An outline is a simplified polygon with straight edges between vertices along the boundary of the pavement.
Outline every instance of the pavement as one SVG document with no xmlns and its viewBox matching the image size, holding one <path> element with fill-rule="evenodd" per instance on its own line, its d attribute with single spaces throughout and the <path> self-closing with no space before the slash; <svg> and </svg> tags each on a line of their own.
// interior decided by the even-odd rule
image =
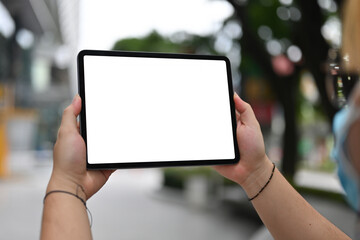
<svg viewBox="0 0 360 240">
<path fill-rule="evenodd" d="M 88 207 L 92 214 L 93 220 L 92 230 L 94 239 L 169 239 L 173 240 L 182 239 L 210 240 L 214 239 L 239 240 L 245 239 L 258 240 L 272 239 L 265 227 L 244 211 L 238 211 L 236 205 L 227 204 L 228 201 L 216 201 L 205 207 L 190 203 L 182 192 L 167 189 L 162 187 L 162 173 L 160 169 L 139 169 L 135 170 L 119 170 L 112 175 L 109 181 L 101 190 L 88 201 Z M 10 156 L 11 177 L 5 179 L 0 179 L 0 239 L 39 239 L 44 194 L 51 172 L 51 153 L 40 156 L 34 152 L 14 153 Z M 305 196 L 308 201 L 321 213 L 346 233 L 352 237 L 355 226 L 356 215 L 345 205 L 310 196 Z M 237 188 L 230 194 L 232 199 L 241 198 L 242 190 Z M 250 212 L 254 212 L 250 204 L 246 209 Z"/>
</svg>

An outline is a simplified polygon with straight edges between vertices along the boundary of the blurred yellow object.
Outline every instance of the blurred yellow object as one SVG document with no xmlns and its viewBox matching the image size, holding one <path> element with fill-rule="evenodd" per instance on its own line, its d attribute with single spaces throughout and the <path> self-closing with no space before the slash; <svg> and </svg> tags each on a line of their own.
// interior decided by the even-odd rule
<svg viewBox="0 0 360 240">
<path fill-rule="evenodd" d="M 38 112 L 33 109 L 23 109 L 15 108 L 15 96 L 13 87 L 2 84 L 0 84 L 0 178 L 7 178 L 10 174 L 10 169 L 8 156 L 10 155 L 11 151 L 10 152 L 11 147 L 14 147 L 13 144 L 21 142 L 19 145 L 28 143 L 31 139 L 30 140 L 26 134 L 31 134 L 31 132 L 20 132 L 23 135 L 14 135 L 13 128 L 9 128 L 9 124 L 12 123 L 21 121 L 26 122 L 36 122 L 38 116 Z M 17 128 L 18 131 L 22 131 L 22 128 L 19 129 Z M 29 140 L 27 143 L 25 140 Z M 16 124 L 15 127 L 16 130 Z"/>
<path fill-rule="evenodd" d="M 3 113 L 1 114 L 0 115 L 0 178 L 4 178 L 8 176 L 10 174 L 9 172 L 7 156 L 8 158 L 8 143 L 6 133 L 6 125 L 5 114 Z"/>
<path fill-rule="evenodd" d="M 10 169 L 8 163 L 9 143 L 7 135 L 7 124 L 8 120 L 9 110 L 13 109 L 14 103 L 14 89 L 4 84 L 0 84 L 0 178 L 5 178 L 9 176 L 10 174 Z"/>
</svg>

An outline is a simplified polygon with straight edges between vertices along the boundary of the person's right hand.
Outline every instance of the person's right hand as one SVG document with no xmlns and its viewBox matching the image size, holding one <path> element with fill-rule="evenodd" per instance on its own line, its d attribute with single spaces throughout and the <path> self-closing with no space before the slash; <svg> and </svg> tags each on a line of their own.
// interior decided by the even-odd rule
<svg viewBox="0 0 360 240">
<path fill-rule="evenodd" d="M 80 113 L 81 109 L 81 98 L 77 95 L 72 102 L 64 111 L 60 128 L 59 127 L 58 137 L 54 147 L 53 167 L 53 171 L 48 185 L 47 192 L 58 189 L 73 192 L 75 191 L 80 194 L 79 190 L 83 190 L 86 196 L 82 197 L 86 200 L 98 191 L 107 181 L 110 176 L 115 170 L 86 170 L 86 147 L 83 139 L 79 132 L 77 117 Z M 81 186 L 82 189 L 77 189 L 77 186 Z"/>
<path fill-rule="evenodd" d="M 237 125 L 237 131 L 236 129 L 238 145 L 240 153 L 240 161 L 234 165 L 214 166 L 215 170 L 225 177 L 241 185 L 250 196 L 259 190 L 259 186 L 263 186 L 264 182 L 264 179 L 268 178 L 271 172 L 272 164 L 265 154 L 265 149 L 264 142 L 260 126 L 250 105 L 243 101 L 235 92 L 234 99 L 236 111 Z"/>
</svg>

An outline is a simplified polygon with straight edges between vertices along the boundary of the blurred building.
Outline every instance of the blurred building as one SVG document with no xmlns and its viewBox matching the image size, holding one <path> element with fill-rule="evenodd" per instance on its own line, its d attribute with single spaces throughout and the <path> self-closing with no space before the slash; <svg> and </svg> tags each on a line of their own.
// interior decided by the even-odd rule
<svg viewBox="0 0 360 240">
<path fill-rule="evenodd" d="M 67 0 L 0 0 L 0 7 L 0 61 L 0 97 L 1 119 L 6 126 L 6 139 L 10 150 L 42 150 L 52 149 L 52 145 L 55 140 L 60 117 L 63 107 L 69 100 L 75 91 L 76 63 L 75 58 L 77 49 L 78 29 L 79 1 Z"/>
</svg>

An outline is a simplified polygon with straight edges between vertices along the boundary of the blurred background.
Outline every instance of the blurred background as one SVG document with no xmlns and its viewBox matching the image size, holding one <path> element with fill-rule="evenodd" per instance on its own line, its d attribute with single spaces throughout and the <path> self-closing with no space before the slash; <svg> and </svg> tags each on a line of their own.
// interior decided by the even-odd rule
<svg viewBox="0 0 360 240">
<path fill-rule="evenodd" d="M 93 49 L 211 54 L 225 55 L 231 60 L 234 90 L 243 98 L 251 104 L 262 127 L 268 156 L 303 196 L 318 210 L 349 235 L 353 237 L 356 215 L 346 204 L 343 198 L 343 192 L 336 175 L 336 165 L 331 158 L 333 139 L 331 126 L 334 115 L 340 106 L 338 101 L 334 104 L 334 92 L 328 90 L 332 83 L 329 74 L 330 68 L 337 64 L 338 50 L 341 46 L 341 14 L 342 0 L 323 0 L 311 1 L 289 0 L 190 0 L 176 1 L 156 0 L 152 1 L 80 0 L 0 0 L 0 239 L 39 239 L 42 208 L 42 201 L 52 168 L 52 150 L 63 110 L 71 101 L 77 90 L 76 54 L 82 49 Z M 209 167 L 196 168 L 177 168 L 120 170 L 114 173 L 107 185 L 88 202 L 94 221 L 92 229 L 96 239 L 271 239 L 241 188 L 222 178 Z"/>
</svg>

